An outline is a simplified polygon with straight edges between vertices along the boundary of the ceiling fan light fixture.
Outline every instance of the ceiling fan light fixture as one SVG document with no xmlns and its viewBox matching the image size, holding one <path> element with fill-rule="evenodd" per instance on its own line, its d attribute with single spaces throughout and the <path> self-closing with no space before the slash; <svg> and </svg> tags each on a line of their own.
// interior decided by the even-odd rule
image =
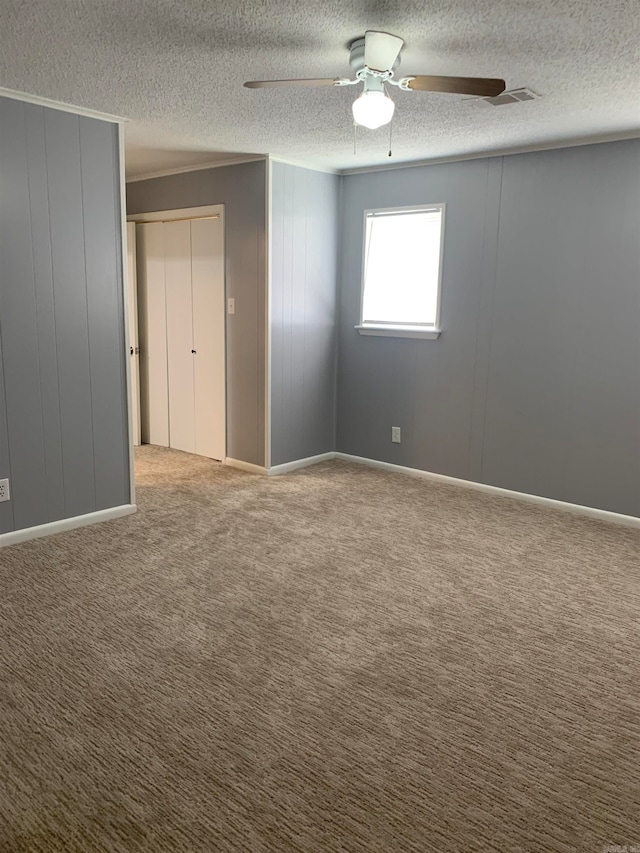
<svg viewBox="0 0 640 853">
<path fill-rule="evenodd" d="M 383 91 L 364 91 L 354 102 L 352 106 L 353 116 L 355 123 L 370 129 L 376 129 L 390 122 L 394 114 L 395 104 L 393 100 Z"/>
</svg>

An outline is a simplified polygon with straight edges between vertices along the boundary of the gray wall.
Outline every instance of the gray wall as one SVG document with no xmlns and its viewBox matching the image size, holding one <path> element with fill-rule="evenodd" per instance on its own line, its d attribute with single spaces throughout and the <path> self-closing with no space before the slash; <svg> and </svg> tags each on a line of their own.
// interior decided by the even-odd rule
<svg viewBox="0 0 640 853">
<path fill-rule="evenodd" d="M 270 240 L 272 265 L 271 276 L 271 464 L 275 465 L 335 450 L 336 400 L 336 290 L 339 188 L 340 179 L 336 176 L 274 162 L 272 166 L 271 200 L 272 208 Z"/>
<path fill-rule="evenodd" d="M 0 97 L 0 388 L 0 478 L 10 477 L 12 501 L 0 504 L 0 534 L 129 503 L 129 476 L 117 125 Z"/>
<path fill-rule="evenodd" d="M 347 176 L 343 180 L 343 247 L 341 268 L 337 450 L 521 491 L 638 516 L 640 513 L 640 140 L 626 141 L 426 167 L 418 167 Z M 427 202 L 447 202 L 442 301 L 442 336 L 437 341 L 360 337 L 353 328 L 358 319 L 364 209 Z M 403 427 L 402 445 L 390 444 L 391 425 Z"/>
<path fill-rule="evenodd" d="M 266 283 L 266 161 L 255 162 L 204 170 L 133 182 L 127 185 L 127 214 L 133 214 L 224 203 L 225 210 L 226 294 L 235 299 L 235 315 L 227 317 L 227 456 L 262 466 L 265 462 L 265 371 Z"/>
</svg>

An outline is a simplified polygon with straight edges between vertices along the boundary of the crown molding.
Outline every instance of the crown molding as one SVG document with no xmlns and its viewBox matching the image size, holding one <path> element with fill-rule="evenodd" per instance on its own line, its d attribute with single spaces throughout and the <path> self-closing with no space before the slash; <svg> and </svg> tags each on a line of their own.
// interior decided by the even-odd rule
<svg viewBox="0 0 640 853">
<path fill-rule="evenodd" d="M 316 172 L 335 175 L 339 175 L 344 174 L 342 170 L 335 168 L 321 166 L 315 165 L 311 165 L 308 161 L 283 158 L 282 157 L 269 155 L 269 159 L 271 162 L 275 162 Z"/>
<path fill-rule="evenodd" d="M 469 161 L 479 159 L 486 159 L 539 151 L 560 149 L 640 138 L 640 129 L 624 132 L 563 140 L 556 140 L 542 143 L 510 147 L 504 149 L 457 154 L 445 156 L 341 169 L 317 165 L 305 160 L 287 158 L 265 154 L 245 155 L 218 160 L 133 175 L 126 178 L 126 184 L 185 173 L 201 171 L 259 161 L 273 162 L 317 172 L 339 176 L 343 176 Z M 124 121 L 115 117 L 94 115 L 114 121 Z M 92 114 L 90 110 L 83 114 Z M 76 110 L 67 106 L 70 111 Z"/>
<path fill-rule="evenodd" d="M 123 124 L 128 120 L 122 117 L 100 112 L 48 98 L 42 97 L 19 91 L 0 87 L 0 97 L 3 97 L 23 102 L 71 113 L 78 115 L 119 124 Z"/>
<path fill-rule="evenodd" d="M 230 166 L 265 160 L 305 169 L 312 171 L 335 175 L 341 175 L 341 170 L 313 165 L 305 161 L 294 160 L 268 155 L 241 155 L 236 157 L 179 167 L 170 168 L 131 176 L 126 178 L 126 183 L 130 183 L 191 172 L 207 170 L 220 167 Z"/>
<path fill-rule="evenodd" d="M 210 169 L 247 163 L 268 160 L 268 155 L 241 155 L 236 157 L 172 168 L 134 175 L 126 178 L 126 183 L 130 183 L 198 171 L 210 170 Z"/>
<path fill-rule="evenodd" d="M 560 149 L 640 138 L 640 129 L 637 130 L 568 140 L 556 140 L 543 143 L 511 147 L 504 149 L 453 155 L 443 157 L 399 162 L 394 164 L 389 163 L 344 169 L 338 173 L 344 176 L 365 173 L 395 170 L 400 169 L 460 162 L 479 159 L 485 159 L 539 151 Z"/>
</svg>

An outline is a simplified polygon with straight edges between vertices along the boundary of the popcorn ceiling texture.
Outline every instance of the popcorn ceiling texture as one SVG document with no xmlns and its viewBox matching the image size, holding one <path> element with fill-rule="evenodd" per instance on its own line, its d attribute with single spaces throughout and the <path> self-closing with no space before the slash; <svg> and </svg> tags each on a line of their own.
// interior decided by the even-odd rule
<svg viewBox="0 0 640 853">
<path fill-rule="evenodd" d="M 392 129 L 395 161 L 457 156 L 541 144 L 640 132 L 640 17 L 635 0 L 488 0 L 421 0 L 301 3 L 294 0 L 242 0 L 230 3 L 217 0 L 135 0 L 10 0 L 0 5 L 0 86 L 127 117 L 127 162 L 130 175 L 244 154 L 265 153 L 325 168 L 349 168 L 388 162 L 388 129 L 359 132 L 358 153 L 354 156 L 350 108 L 356 89 L 248 91 L 241 84 L 248 79 L 349 75 L 347 44 L 369 28 L 390 31 L 406 39 L 400 71 L 404 73 L 496 76 L 505 78 L 508 88 L 527 86 L 544 96 L 540 101 L 486 110 L 458 96 L 391 91 L 397 107 Z"/>
</svg>

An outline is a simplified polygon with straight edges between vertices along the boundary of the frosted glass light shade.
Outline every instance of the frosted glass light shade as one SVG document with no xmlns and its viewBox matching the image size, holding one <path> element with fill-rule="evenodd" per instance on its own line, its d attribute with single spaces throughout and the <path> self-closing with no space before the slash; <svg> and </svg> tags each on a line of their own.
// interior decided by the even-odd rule
<svg viewBox="0 0 640 853">
<path fill-rule="evenodd" d="M 371 129 L 376 129 L 390 122 L 394 113 L 395 105 L 393 101 L 383 92 L 377 91 L 365 91 L 355 100 L 352 106 L 354 121 L 358 124 Z"/>
</svg>

